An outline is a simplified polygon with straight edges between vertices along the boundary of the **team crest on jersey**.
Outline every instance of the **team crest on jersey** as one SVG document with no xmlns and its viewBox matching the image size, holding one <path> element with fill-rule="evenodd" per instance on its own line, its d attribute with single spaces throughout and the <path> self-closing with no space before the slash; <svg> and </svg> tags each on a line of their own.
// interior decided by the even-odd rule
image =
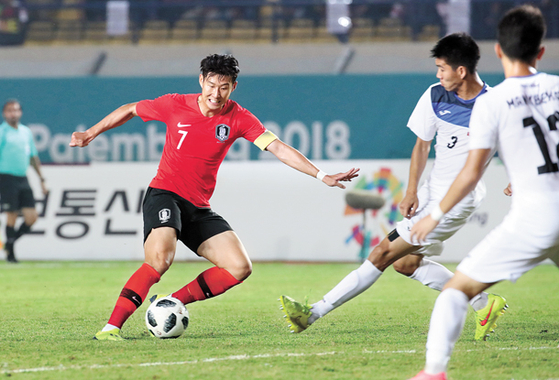
<svg viewBox="0 0 559 380">
<path fill-rule="evenodd" d="M 159 210 L 159 218 L 161 223 L 166 223 L 170 220 L 171 214 L 171 210 L 167 208 L 166 208 Z"/>
<path fill-rule="evenodd" d="M 224 124 L 220 124 L 216 126 L 215 132 L 215 136 L 219 141 L 223 142 L 229 139 L 230 132 L 230 128 L 228 125 Z"/>
</svg>

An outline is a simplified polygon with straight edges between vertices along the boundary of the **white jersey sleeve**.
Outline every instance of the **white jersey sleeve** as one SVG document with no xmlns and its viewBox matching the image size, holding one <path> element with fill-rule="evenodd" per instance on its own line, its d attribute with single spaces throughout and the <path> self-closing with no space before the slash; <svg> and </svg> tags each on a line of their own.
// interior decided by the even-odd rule
<svg viewBox="0 0 559 380">
<path fill-rule="evenodd" d="M 431 98 L 431 86 L 423 93 L 409 119 L 407 126 L 416 136 L 425 141 L 429 141 L 433 140 L 437 131 L 437 121 L 435 113 L 434 114 Z"/>
<path fill-rule="evenodd" d="M 496 113 L 492 111 L 490 102 L 483 101 L 483 97 L 480 98 L 473 107 L 470 123 L 470 135 L 469 146 L 470 150 L 475 149 L 495 149 L 498 144 L 498 123 L 496 119 Z"/>
</svg>

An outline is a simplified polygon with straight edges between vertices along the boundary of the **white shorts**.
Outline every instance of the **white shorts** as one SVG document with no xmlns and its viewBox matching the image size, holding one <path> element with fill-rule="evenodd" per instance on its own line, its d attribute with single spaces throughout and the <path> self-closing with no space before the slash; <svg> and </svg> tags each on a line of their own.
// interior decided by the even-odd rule
<svg viewBox="0 0 559 380">
<path fill-rule="evenodd" d="M 514 282 L 522 275 L 543 261 L 549 258 L 559 266 L 559 199 L 552 200 L 539 197 L 533 197 L 529 199 L 514 199 L 510 210 L 501 224 L 494 229 L 477 245 L 459 265 L 456 269 L 478 282 L 491 283 L 506 280 Z"/>
<path fill-rule="evenodd" d="M 468 219 L 477 208 L 480 202 L 479 197 L 471 196 L 467 197 L 447 213 L 443 217 L 437 226 L 432 232 L 428 234 L 425 241 L 420 249 L 413 253 L 428 256 L 437 256 L 442 253 L 444 246 L 444 241 L 449 238 L 465 225 Z M 443 199 L 439 196 L 431 196 L 430 188 L 427 182 L 418 190 L 418 197 L 419 207 L 415 215 L 409 219 L 404 219 L 397 223 L 396 229 L 401 238 L 409 244 L 417 246 L 416 242 L 411 242 L 410 233 L 412 226 L 424 217 L 430 214 L 433 208 Z"/>
</svg>

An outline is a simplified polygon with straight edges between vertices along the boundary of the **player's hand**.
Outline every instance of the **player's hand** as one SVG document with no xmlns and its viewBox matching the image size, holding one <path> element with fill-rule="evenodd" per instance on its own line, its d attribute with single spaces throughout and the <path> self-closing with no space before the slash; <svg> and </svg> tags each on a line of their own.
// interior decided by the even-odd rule
<svg viewBox="0 0 559 380">
<path fill-rule="evenodd" d="M 511 183 L 509 183 L 507 187 L 503 191 L 506 196 L 512 196 L 512 190 Z"/>
<path fill-rule="evenodd" d="M 438 221 L 433 220 L 430 215 L 428 215 L 422 219 L 412 226 L 410 233 L 410 239 L 413 244 L 417 244 L 421 245 L 425 240 L 427 235 L 438 225 Z"/>
<path fill-rule="evenodd" d="M 417 194 L 409 194 L 407 192 L 403 199 L 399 205 L 399 211 L 405 218 L 409 219 L 416 214 L 419 203 L 418 199 Z"/>
<path fill-rule="evenodd" d="M 84 147 L 88 145 L 93 139 L 93 136 L 89 136 L 91 135 L 86 131 L 87 132 L 74 132 L 71 137 L 71 141 L 69 145 L 69 146 L 74 147 Z"/>
<path fill-rule="evenodd" d="M 327 175 L 323 178 L 323 182 L 327 184 L 328 186 L 332 187 L 336 186 L 343 189 L 347 188 L 340 182 L 350 182 L 354 178 L 358 176 L 357 172 L 361 169 L 358 168 L 354 168 L 344 173 L 340 173 L 332 175 Z"/>
</svg>

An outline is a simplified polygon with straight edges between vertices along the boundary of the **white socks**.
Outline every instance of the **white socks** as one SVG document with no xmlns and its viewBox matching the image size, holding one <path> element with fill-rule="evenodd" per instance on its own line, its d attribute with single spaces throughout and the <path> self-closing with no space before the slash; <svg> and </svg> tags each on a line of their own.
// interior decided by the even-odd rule
<svg viewBox="0 0 559 380">
<path fill-rule="evenodd" d="M 429 374 L 437 374 L 441 372 L 446 372 L 447 365 L 451 355 L 454 345 L 462 331 L 467 312 L 468 302 L 468 297 L 462 292 L 458 290 L 450 288 L 443 291 L 437 298 L 431 318 L 427 342 L 427 348 L 425 372 Z"/>
<path fill-rule="evenodd" d="M 115 326 L 110 324 L 106 324 L 106 325 L 102 330 L 103 332 L 115 329 L 116 328 L 120 330 L 119 328 Z"/>
<path fill-rule="evenodd" d="M 488 302 L 488 293 L 484 292 L 482 292 L 472 298 L 469 302 L 472 307 L 476 312 L 482 309 L 487 306 Z"/>
<path fill-rule="evenodd" d="M 409 277 L 420 282 L 424 285 L 436 290 L 441 291 L 446 283 L 452 278 L 453 274 L 452 272 L 442 265 L 433 261 L 423 258 L 417 270 Z"/>
<path fill-rule="evenodd" d="M 341 281 L 329 292 L 324 296 L 322 300 L 312 305 L 312 314 L 309 318 L 309 325 L 318 319 L 361 293 L 367 289 L 376 282 L 383 272 L 376 268 L 369 260 L 365 260 L 363 264 L 357 269 L 353 271 Z"/>
<path fill-rule="evenodd" d="M 426 286 L 436 290 L 441 291 L 446 283 L 453 277 L 453 273 L 442 265 L 433 261 L 423 258 L 418 269 L 409 277 L 420 282 Z M 471 299 L 470 304 L 473 308 L 476 311 L 480 310 L 486 306 L 488 300 L 487 293 L 483 292 Z"/>
<path fill-rule="evenodd" d="M 317 303 L 312 304 L 312 314 L 309 318 L 308 323 L 311 324 L 331 311 L 360 294 L 374 284 L 383 273 L 372 264 L 369 260 L 365 260 L 361 266 L 349 274 L 341 281 Z M 435 290 L 441 291 L 443 287 L 454 274 L 442 265 L 433 261 L 424 258 L 419 267 L 410 277 Z M 471 299 L 470 303 L 476 311 L 481 309 L 487 305 L 487 293 L 483 292 Z"/>
</svg>

